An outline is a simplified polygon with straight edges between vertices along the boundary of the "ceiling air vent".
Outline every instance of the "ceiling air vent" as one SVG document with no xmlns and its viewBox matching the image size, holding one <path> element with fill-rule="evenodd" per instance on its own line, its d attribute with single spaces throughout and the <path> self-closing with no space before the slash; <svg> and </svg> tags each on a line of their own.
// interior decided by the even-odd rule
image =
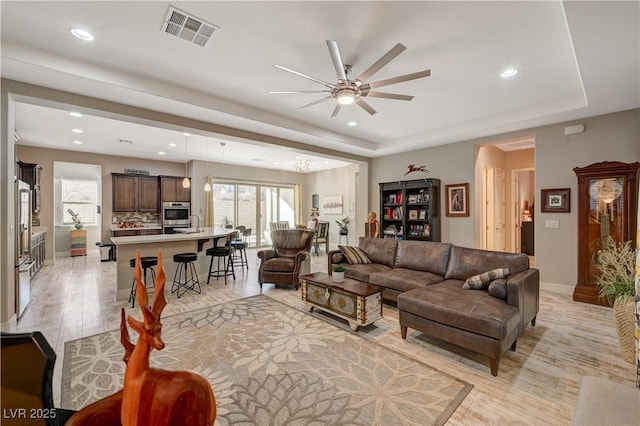
<svg viewBox="0 0 640 426">
<path fill-rule="evenodd" d="M 180 38 L 200 46 L 204 47 L 210 39 L 214 36 L 215 32 L 219 30 L 218 26 L 206 22 L 202 20 L 170 6 L 163 27 L 164 32 Z"/>
</svg>

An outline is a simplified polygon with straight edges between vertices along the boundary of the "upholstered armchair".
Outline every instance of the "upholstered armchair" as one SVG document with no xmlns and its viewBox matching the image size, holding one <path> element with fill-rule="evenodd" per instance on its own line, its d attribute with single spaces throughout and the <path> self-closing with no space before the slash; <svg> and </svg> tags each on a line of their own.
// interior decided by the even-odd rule
<svg viewBox="0 0 640 426">
<path fill-rule="evenodd" d="M 261 260 L 258 278 L 261 289 L 264 282 L 269 283 L 291 285 L 297 290 L 299 286 L 299 276 L 310 273 L 310 262 L 309 253 L 314 237 L 314 232 L 307 230 L 290 229 L 290 230 L 273 230 L 271 236 L 273 243 L 273 249 L 269 250 L 262 250 L 258 252 L 258 256 Z"/>
</svg>

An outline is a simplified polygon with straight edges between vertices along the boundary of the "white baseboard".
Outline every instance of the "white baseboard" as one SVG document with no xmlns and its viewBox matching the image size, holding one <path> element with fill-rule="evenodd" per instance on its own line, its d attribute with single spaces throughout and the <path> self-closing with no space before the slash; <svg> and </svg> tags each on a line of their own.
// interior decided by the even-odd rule
<svg viewBox="0 0 640 426">
<path fill-rule="evenodd" d="M 540 289 L 545 291 L 562 294 L 569 295 L 573 294 L 574 287 L 570 285 L 556 283 L 540 281 Z"/>
</svg>

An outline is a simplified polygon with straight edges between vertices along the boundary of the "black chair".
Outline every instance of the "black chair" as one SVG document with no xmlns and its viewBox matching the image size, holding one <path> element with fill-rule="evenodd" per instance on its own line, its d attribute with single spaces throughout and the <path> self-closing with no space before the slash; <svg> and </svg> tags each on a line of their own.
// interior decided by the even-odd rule
<svg viewBox="0 0 640 426">
<path fill-rule="evenodd" d="M 3 424 L 43 424 L 50 426 L 63 425 L 76 411 L 54 408 L 52 388 L 53 372 L 57 355 L 41 332 L 17 333 L 2 333 L 0 335 L 1 381 L 1 405 L 3 416 Z M 13 412 L 15 423 L 6 416 L 11 417 Z M 36 414 L 39 420 L 30 420 Z"/>
<path fill-rule="evenodd" d="M 244 266 L 248 271 L 248 260 L 246 252 L 246 249 L 248 245 L 248 238 L 251 236 L 252 230 L 251 228 L 246 228 L 243 226 L 237 228 L 240 234 L 238 237 L 230 242 L 232 249 L 233 266 L 235 267 L 239 266 L 244 272 Z M 241 230 L 238 228 L 243 228 Z"/>
<path fill-rule="evenodd" d="M 193 262 L 197 261 L 198 253 L 182 253 L 173 255 L 173 261 L 178 263 L 175 273 L 171 289 L 171 293 L 175 292 L 178 298 L 179 298 L 185 293 L 190 290 L 195 292 L 201 295 L 201 289 L 195 266 Z"/>
<path fill-rule="evenodd" d="M 221 246 L 216 246 L 206 249 L 206 255 L 211 257 L 208 273 L 207 284 L 209 284 L 211 277 L 217 278 L 224 277 L 225 285 L 227 284 L 227 276 L 233 276 L 234 282 L 236 278 L 235 275 L 231 242 L 236 238 L 238 234 L 236 231 L 228 235 L 225 240 L 225 245 Z M 213 270 L 214 259 L 217 259 L 217 269 Z"/>
<path fill-rule="evenodd" d="M 156 276 L 155 271 L 152 267 L 157 266 L 158 258 L 154 256 L 149 256 L 147 257 L 141 257 L 141 267 L 143 270 L 144 283 L 146 288 L 148 289 L 148 293 L 152 294 L 155 288 L 155 282 Z M 129 297 L 129 302 L 131 302 L 133 307 L 135 307 L 135 300 L 136 290 L 135 275 L 132 281 L 132 286 Z M 147 271 L 149 271 L 152 279 L 153 284 L 151 286 L 147 280 Z M 130 266 L 135 269 L 135 263 L 136 259 L 130 259 Z"/>
</svg>

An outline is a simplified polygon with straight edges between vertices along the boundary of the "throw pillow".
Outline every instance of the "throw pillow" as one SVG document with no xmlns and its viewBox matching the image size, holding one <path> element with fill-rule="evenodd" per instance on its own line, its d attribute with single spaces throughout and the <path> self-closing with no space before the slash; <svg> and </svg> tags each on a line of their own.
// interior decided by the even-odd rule
<svg viewBox="0 0 640 426">
<path fill-rule="evenodd" d="M 509 272 L 508 268 L 499 268 L 470 277 L 466 280 L 461 289 L 482 289 L 488 286 L 491 281 L 508 276 Z"/>
<path fill-rule="evenodd" d="M 503 300 L 507 300 L 507 290 L 506 279 L 502 278 L 494 280 L 489 284 L 488 289 L 489 294 L 492 296 Z"/>
<path fill-rule="evenodd" d="M 362 251 L 359 247 L 353 246 L 344 246 L 338 245 L 339 250 L 340 250 L 350 264 L 367 264 L 371 263 L 370 259 L 367 256 L 364 251 Z"/>
</svg>

